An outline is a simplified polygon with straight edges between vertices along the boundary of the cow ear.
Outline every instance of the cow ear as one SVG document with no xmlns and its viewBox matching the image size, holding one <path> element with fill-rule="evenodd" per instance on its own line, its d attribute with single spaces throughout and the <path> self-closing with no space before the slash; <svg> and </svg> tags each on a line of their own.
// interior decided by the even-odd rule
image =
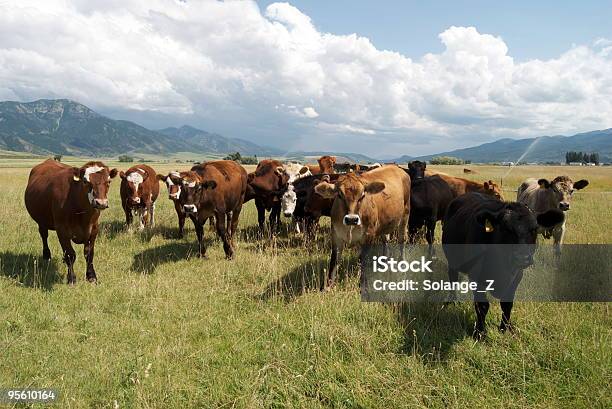
<svg viewBox="0 0 612 409">
<path fill-rule="evenodd" d="M 369 182 L 365 187 L 365 192 L 369 194 L 376 194 L 382 192 L 385 188 L 385 184 L 382 182 Z"/>
<path fill-rule="evenodd" d="M 156 174 L 156 177 L 158 181 L 164 181 L 165 183 L 167 176 L 159 174 Z"/>
<path fill-rule="evenodd" d="M 203 189 L 210 189 L 212 190 L 216 188 L 217 187 L 217 183 L 213 180 L 209 180 L 202 183 L 201 185 Z"/>
<path fill-rule="evenodd" d="M 538 185 L 540 185 L 540 187 L 547 188 L 549 188 L 551 186 L 549 181 L 546 179 L 543 178 L 538 180 Z"/>
<path fill-rule="evenodd" d="M 584 188 L 589 184 L 588 180 L 583 179 L 578 181 L 573 184 L 573 188 L 579 190 Z"/>
<path fill-rule="evenodd" d="M 564 213 L 558 209 L 552 209 L 540 214 L 536 217 L 538 225 L 543 226 L 541 227 L 549 228 L 561 223 L 564 221 Z"/>
<path fill-rule="evenodd" d="M 73 177 L 73 181 L 78 182 L 82 180 L 84 176 L 85 168 L 81 168 L 73 167 L 72 169 Z"/>
<path fill-rule="evenodd" d="M 499 224 L 499 220 L 501 212 L 493 212 L 488 210 L 484 210 L 479 212 L 476 216 L 476 220 L 483 228 L 486 233 L 490 233 L 494 231 L 496 226 Z"/>
<path fill-rule="evenodd" d="M 125 179 L 125 175 L 126 176 L 124 171 L 120 171 L 119 175 L 121 179 Z"/>
<path fill-rule="evenodd" d="M 485 190 L 489 190 L 489 183 L 485 181 L 483 185 Z"/>
<path fill-rule="evenodd" d="M 118 173 L 118 170 L 115 168 L 114 168 L 110 171 L 109 175 L 111 179 L 116 177 Z"/>
<path fill-rule="evenodd" d="M 284 172 L 284 168 L 282 166 L 278 166 L 275 170 L 275 173 L 279 176 L 283 174 Z"/>
<path fill-rule="evenodd" d="M 250 183 L 252 182 L 255 176 L 255 174 L 253 173 L 249 173 L 247 176 L 247 182 Z"/>
<path fill-rule="evenodd" d="M 337 190 L 335 185 L 324 181 L 315 186 L 314 191 L 318 194 L 324 198 L 333 198 L 336 194 Z"/>
</svg>

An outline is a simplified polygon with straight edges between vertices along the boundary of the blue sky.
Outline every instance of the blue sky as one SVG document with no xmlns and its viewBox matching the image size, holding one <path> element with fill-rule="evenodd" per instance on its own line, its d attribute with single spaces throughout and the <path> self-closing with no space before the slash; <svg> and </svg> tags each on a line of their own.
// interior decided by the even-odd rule
<svg viewBox="0 0 612 409">
<path fill-rule="evenodd" d="M 481 32 L 501 36 L 508 46 L 513 56 L 520 61 L 531 59 L 552 59 L 576 44 L 588 44 L 599 38 L 612 38 L 612 1 L 542 1 L 536 0 L 490 1 L 423 1 L 381 0 L 377 1 L 349 0 L 294 0 L 289 2 L 311 17 L 315 26 L 321 31 L 342 34 L 356 33 L 369 38 L 377 48 L 397 51 L 411 58 L 419 58 L 426 53 L 442 51 L 443 47 L 437 35 L 451 26 L 474 26 Z M 262 9 L 275 1 L 257 0 Z"/>
<path fill-rule="evenodd" d="M 532 1 L 492 2 L 336 1 L 296 1 L 277 3 L 269 1 L 77 0 L 0 0 L 0 100 L 30 101 L 41 98 L 71 98 L 113 118 L 132 120 L 151 128 L 186 125 L 287 150 L 358 152 L 375 157 L 414 156 L 471 146 L 507 137 L 518 138 L 576 133 L 612 127 L 612 2 L 566 2 Z"/>
</svg>

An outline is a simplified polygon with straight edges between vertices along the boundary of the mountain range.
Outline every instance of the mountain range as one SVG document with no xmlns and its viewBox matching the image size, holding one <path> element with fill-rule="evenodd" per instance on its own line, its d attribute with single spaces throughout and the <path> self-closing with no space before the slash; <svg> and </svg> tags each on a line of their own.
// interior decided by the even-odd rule
<svg viewBox="0 0 612 409">
<path fill-rule="evenodd" d="M 189 126 L 171 127 L 159 130 L 151 130 L 126 120 L 115 120 L 99 114 L 79 103 L 65 99 L 42 99 L 26 103 L 11 101 L 0 102 L 0 149 L 4 150 L 40 154 L 65 154 L 85 156 L 115 156 L 121 154 L 149 154 L 164 155 L 181 152 L 200 154 L 226 154 L 230 152 L 239 152 L 244 155 L 256 155 L 264 157 L 281 156 L 302 160 L 329 154 L 337 156 L 339 161 L 347 160 L 361 163 L 374 162 L 391 162 L 404 163 L 412 159 L 429 160 L 436 156 L 451 156 L 474 162 L 516 162 L 519 158 L 524 162 L 563 162 L 567 151 L 599 152 L 601 162 L 612 162 L 612 128 L 566 136 L 544 136 L 536 138 L 518 139 L 507 138 L 472 147 L 418 157 L 406 156 L 382 160 L 361 154 L 314 151 L 286 152 L 277 148 L 262 146 L 242 139 L 225 137 Z"/>
</svg>

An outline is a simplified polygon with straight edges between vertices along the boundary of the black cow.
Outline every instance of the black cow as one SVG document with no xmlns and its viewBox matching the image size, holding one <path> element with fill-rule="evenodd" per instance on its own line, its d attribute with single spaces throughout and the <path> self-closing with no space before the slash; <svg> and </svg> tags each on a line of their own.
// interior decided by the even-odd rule
<svg viewBox="0 0 612 409">
<path fill-rule="evenodd" d="M 426 175 L 425 176 L 426 166 L 426 162 L 416 160 L 408 163 L 408 168 L 407 170 L 405 169 L 410 176 L 412 181 L 424 178 Z"/>
<path fill-rule="evenodd" d="M 448 275 L 450 281 L 458 282 L 458 272 L 466 273 L 472 281 L 477 283 L 477 290 L 473 293 L 477 319 L 473 335 L 475 340 L 483 339 L 486 333 L 485 318 L 490 306 L 486 296 L 487 278 L 495 277 L 493 296 L 501 300 L 502 318 L 499 331 L 513 331 L 510 318 L 515 292 L 522 278 L 523 270 L 533 264 L 533 258 L 537 234 L 543 228 L 548 228 L 562 221 L 564 217 L 563 212 L 557 209 L 553 209 L 535 216 L 526 205 L 515 202 L 504 202 L 483 194 L 473 192 L 461 196 L 453 200 L 448 207 L 443 226 L 442 242 L 444 251 L 448 261 Z"/>
<path fill-rule="evenodd" d="M 409 235 L 411 244 L 415 242 L 419 230 L 424 226 L 426 227 L 426 239 L 429 246 L 429 252 L 430 258 L 433 254 L 433 245 L 436 223 L 444 218 L 448 206 L 454 197 L 452 191 L 447 183 L 440 177 L 436 175 L 432 176 L 413 179 L 411 174 L 411 209 L 409 221 Z"/>
</svg>

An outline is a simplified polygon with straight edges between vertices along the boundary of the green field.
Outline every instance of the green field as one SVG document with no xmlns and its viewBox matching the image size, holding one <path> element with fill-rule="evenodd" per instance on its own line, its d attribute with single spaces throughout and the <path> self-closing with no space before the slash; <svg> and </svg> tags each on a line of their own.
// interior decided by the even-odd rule
<svg viewBox="0 0 612 409">
<path fill-rule="evenodd" d="M 361 303 L 358 291 L 354 252 L 345 252 L 340 282 L 331 293 L 318 292 L 319 275 L 328 262 L 328 222 L 324 223 L 315 243 L 305 244 L 301 238 L 283 231 L 274 241 L 257 239 L 255 204 L 246 204 L 240 221 L 235 261 L 225 261 L 221 244 L 206 227 L 209 260 L 196 259 L 196 238 L 189 220 L 185 239 L 176 239 L 177 221 L 164 187 L 157 205 L 157 225 L 152 231 L 136 232 L 124 230 L 118 179 L 112 183 L 110 208 L 103 212 L 95 259 L 99 285 L 86 283 L 82 246 L 77 246 L 77 286 L 67 287 L 59 242 L 52 231 L 49 238 L 53 259 L 47 263 L 40 258 L 42 250 L 37 228 L 24 209 L 23 195 L 32 159 L 0 159 L 0 387 L 53 387 L 60 391 L 59 408 L 305 407 L 387 408 L 404 407 L 612 408 L 610 385 L 612 378 L 612 321 L 609 304 L 517 303 L 512 318 L 520 333 L 503 335 L 494 330 L 500 319 L 499 305 L 494 302 L 488 316 L 489 336 L 483 343 L 473 343 L 471 336 L 475 316 L 471 302 L 444 308 L 438 304 L 385 305 Z M 504 178 L 505 199 L 513 199 L 519 182 L 528 176 L 551 177 L 562 174 L 591 180 L 591 185 L 575 195 L 568 218 L 566 243 L 612 243 L 612 167 L 525 167 L 516 168 Z M 472 180 L 499 179 L 509 171 L 506 167 L 470 166 L 479 172 Z M 176 168 L 177 164 L 151 164 L 160 173 Z M 437 167 L 444 172 L 459 175 L 463 167 Z M 108 163 L 124 170 L 126 164 Z"/>
</svg>

